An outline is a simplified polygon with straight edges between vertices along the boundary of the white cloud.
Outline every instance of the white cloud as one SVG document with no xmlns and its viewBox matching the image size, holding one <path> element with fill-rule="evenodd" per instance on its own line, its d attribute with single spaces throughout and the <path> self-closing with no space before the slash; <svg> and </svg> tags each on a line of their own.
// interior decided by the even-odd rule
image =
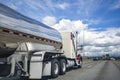
<svg viewBox="0 0 120 80">
<path fill-rule="evenodd" d="M 97 53 L 95 54 L 99 53 L 99 55 L 106 54 L 106 53 L 115 54 L 119 52 L 120 52 L 120 48 L 116 46 L 120 46 L 120 37 L 116 35 L 116 34 L 120 33 L 120 28 L 110 28 L 104 31 L 99 32 L 99 33 L 95 31 L 90 31 L 88 30 L 84 32 L 85 36 L 84 34 L 85 41 L 84 41 L 86 46 L 85 47 L 85 52 L 92 54 L 90 53 L 92 52 L 93 53 Z"/>
<path fill-rule="evenodd" d="M 85 22 L 88 22 L 86 23 L 90 25 L 93 24 L 91 25 L 96 24 L 100 24 L 102 21 L 102 19 L 84 19 Z"/>
<path fill-rule="evenodd" d="M 31 8 L 36 10 L 39 9 L 44 10 L 42 11 L 46 10 L 46 5 L 45 7 L 46 3 L 44 1 L 40 1 L 38 2 L 34 0 L 25 0 L 26 5 L 27 5 Z M 41 5 L 41 3 L 42 3 L 42 4 Z"/>
<path fill-rule="evenodd" d="M 15 10 L 17 9 L 17 6 L 16 6 L 12 3 L 11 2 L 10 7 Z"/>
<path fill-rule="evenodd" d="M 69 7 L 69 4 L 67 3 L 63 3 L 61 4 L 57 4 L 57 7 L 64 10 Z"/>
<path fill-rule="evenodd" d="M 79 32 L 78 36 L 79 38 L 78 42 L 79 40 L 79 45 L 82 45 L 83 44 L 83 40 L 84 42 L 85 48 L 84 46 L 85 55 L 90 55 L 90 56 L 94 55 L 98 56 L 96 55 L 102 55 L 107 53 L 114 54 L 118 52 L 118 48 L 120 51 L 120 48 L 115 46 L 120 46 L 120 36 L 117 34 L 120 34 L 120 28 L 109 28 L 103 31 L 95 31 L 97 30 L 89 27 L 88 29 L 89 24 L 88 26 L 88 24 L 84 24 L 81 20 L 77 20 L 61 19 L 57 24 L 56 22 L 56 18 L 52 16 L 53 17 L 49 16 L 47 16 L 42 20 L 45 22 L 47 23 L 45 24 L 52 25 L 52 27 L 60 31 L 61 30 L 66 30 L 77 31 Z M 83 38 L 84 35 L 84 40 Z"/>
<path fill-rule="evenodd" d="M 80 20 L 71 20 L 67 19 L 63 19 L 58 22 L 60 23 L 55 24 L 54 27 L 55 29 L 60 30 L 68 30 L 77 31 L 79 32 L 83 29 L 85 29 L 89 26 L 86 24 L 82 24 L 84 23 Z"/>
<path fill-rule="evenodd" d="M 118 0 L 114 3 L 113 4 L 111 8 L 112 9 L 120 9 L 120 0 Z"/>
<path fill-rule="evenodd" d="M 98 8 L 102 5 L 100 4 L 103 3 L 103 0 L 85 0 L 87 1 L 83 0 L 77 0 L 75 4 L 77 7 L 75 8 L 78 8 L 77 11 L 78 14 L 89 16 L 93 13 L 98 9 L 100 9 Z"/>
<path fill-rule="evenodd" d="M 43 23 L 49 26 L 53 26 L 56 22 L 56 18 L 53 16 L 47 16 L 43 18 L 42 21 Z"/>
</svg>

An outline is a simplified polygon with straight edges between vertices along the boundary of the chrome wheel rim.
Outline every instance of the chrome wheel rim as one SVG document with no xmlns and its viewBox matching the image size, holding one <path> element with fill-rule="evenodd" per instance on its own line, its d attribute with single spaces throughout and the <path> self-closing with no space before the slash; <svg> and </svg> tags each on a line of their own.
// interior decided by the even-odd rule
<svg viewBox="0 0 120 80">
<path fill-rule="evenodd" d="M 56 74 L 58 74 L 58 65 L 59 64 L 55 63 L 55 67 L 54 72 Z"/>
</svg>

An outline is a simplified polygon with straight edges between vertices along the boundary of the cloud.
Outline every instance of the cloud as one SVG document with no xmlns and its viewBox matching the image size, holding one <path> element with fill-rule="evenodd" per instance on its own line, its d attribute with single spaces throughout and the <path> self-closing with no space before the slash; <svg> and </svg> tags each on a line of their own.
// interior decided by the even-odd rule
<svg viewBox="0 0 120 80">
<path fill-rule="evenodd" d="M 69 4 L 64 2 L 65 3 L 59 4 L 61 3 L 57 4 L 57 7 L 64 10 L 69 7 Z"/>
<path fill-rule="evenodd" d="M 77 31 L 79 32 L 83 29 L 85 29 L 89 26 L 86 24 L 82 24 L 84 23 L 80 20 L 72 20 L 66 19 L 62 19 L 58 22 L 60 23 L 55 24 L 54 27 L 55 29 L 60 30 L 66 30 Z"/>
<path fill-rule="evenodd" d="M 100 24 L 102 21 L 102 19 L 84 19 L 84 23 L 85 21 L 88 25 L 92 25 L 95 24 L 93 25 Z"/>
<path fill-rule="evenodd" d="M 103 0 L 85 0 L 87 1 L 82 0 L 78 0 L 75 4 L 77 7 L 76 6 L 77 10 L 78 15 L 79 14 L 86 15 L 88 17 L 89 16 L 96 11 L 97 11 L 98 7 L 99 9 L 101 5 L 102 2 L 103 4 Z M 93 4 L 94 4 L 94 5 L 93 6 Z"/>
<path fill-rule="evenodd" d="M 115 34 L 117 35 L 115 36 L 119 36 L 120 38 L 120 32 L 119 32 Z"/>
<path fill-rule="evenodd" d="M 120 0 L 117 0 L 116 2 L 115 0 L 115 4 L 114 2 L 112 6 L 111 9 L 120 9 Z"/>
<path fill-rule="evenodd" d="M 85 45 L 84 47 L 85 55 L 90 56 L 94 56 L 92 55 L 96 56 L 101 55 L 108 53 L 112 54 L 112 55 L 117 53 L 118 51 L 119 49 L 120 51 L 120 47 L 116 47 L 119 46 L 120 46 L 120 38 L 119 34 L 120 32 L 120 28 L 107 28 L 106 30 L 102 31 L 97 31 L 96 29 L 88 27 L 90 25 L 86 24 L 85 24 L 81 21 L 83 20 L 76 20 L 64 19 L 64 18 L 62 19 L 58 22 L 57 22 L 55 17 L 53 16 L 45 16 L 47 17 L 43 18 L 44 23 L 48 24 L 49 25 L 53 25 L 50 27 L 52 27 L 60 31 L 63 30 L 79 31 L 78 32 L 78 39 L 79 39 L 78 41 L 79 45 L 78 43 L 79 47 L 81 45 Z"/>
<path fill-rule="evenodd" d="M 56 18 L 53 16 L 47 16 L 43 18 L 42 21 L 43 23 L 49 26 L 53 26 L 56 22 Z"/>
<path fill-rule="evenodd" d="M 84 47 L 86 54 L 89 53 L 87 54 L 91 53 L 89 54 L 96 53 L 96 54 L 99 53 L 99 55 L 102 55 L 107 53 L 114 54 L 118 53 L 120 49 L 120 47 L 117 46 L 120 46 L 120 37 L 117 35 L 115 34 L 118 34 L 120 30 L 120 28 L 109 28 L 104 31 L 99 32 L 99 33 L 96 31 L 92 31 L 86 30 L 84 33 L 85 38 L 84 36 L 85 40 L 84 38 L 85 42 L 84 40 L 85 45 L 85 49 Z"/>
<path fill-rule="evenodd" d="M 11 3 L 10 6 L 12 9 L 16 10 L 17 8 L 18 7 L 14 5 L 16 4 Z"/>
<path fill-rule="evenodd" d="M 25 4 L 31 8 L 35 10 L 42 10 L 44 12 L 50 12 L 48 13 L 53 12 L 54 12 L 55 8 L 54 10 L 54 5 L 51 1 L 51 0 L 46 1 L 44 0 L 37 1 L 33 0 L 25 0 Z M 49 11 L 48 9 L 49 7 Z"/>
</svg>

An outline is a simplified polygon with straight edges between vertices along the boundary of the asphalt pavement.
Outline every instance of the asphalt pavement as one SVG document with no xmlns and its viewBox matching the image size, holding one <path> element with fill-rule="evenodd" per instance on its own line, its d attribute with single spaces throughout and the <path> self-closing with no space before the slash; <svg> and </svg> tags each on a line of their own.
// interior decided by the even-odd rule
<svg viewBox="0 0 120 80">
<path fill-rule="evenodd" d="M 78 69 L 75 69 L 67 71 L 68 72 L 64 75 L 60 75 L 58 78 L 52 79 L 48 78 L 45 80 L 120 80 L 120 61 L 104 60 L 106 61 L 100 60 L 102 61 L 92 61 L 84 62 L 82 68 Z"/>
<path fill-rule="evenodd" d="M 54 79 L 53 79 L 49 77 L 43 77 L 43 79 L 41 80 L 120 80 L 120 61 L 116 60 L 106 60 L 102 61 L 104 60 L 101 60 L 97 61 L 84 61 L 83 64 L 82 68 L 78 69 L 72 69 L 67 71 L 65 75 L 59 75 L 59 77 Z M 14 78 L 10 79 L 12 78 L 8 79 L 8 78 L 6 79 L 1 79 L 4 80 L 21 80 L 18 78 Z"/>
</svg>

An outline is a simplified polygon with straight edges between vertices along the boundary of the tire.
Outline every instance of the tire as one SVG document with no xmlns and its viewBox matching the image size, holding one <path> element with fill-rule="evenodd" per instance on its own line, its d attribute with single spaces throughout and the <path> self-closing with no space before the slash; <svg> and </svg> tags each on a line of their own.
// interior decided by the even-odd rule
<svg viewBox="0 0 120 80">
<path fill-rule="evenodd" d="M 58 77 L 59 73 L 59 63 L 57 59 L 53 59 L 51 63 L 51 77 L 54 78 Z"/>
<path fill-rule="evenodd" d="M 65 59 L 61 59 L 59 62 L 60 66 L 59 67 L 61 76 L 62 75 L 66 73 L 66 63 Z"/>
</svg>

